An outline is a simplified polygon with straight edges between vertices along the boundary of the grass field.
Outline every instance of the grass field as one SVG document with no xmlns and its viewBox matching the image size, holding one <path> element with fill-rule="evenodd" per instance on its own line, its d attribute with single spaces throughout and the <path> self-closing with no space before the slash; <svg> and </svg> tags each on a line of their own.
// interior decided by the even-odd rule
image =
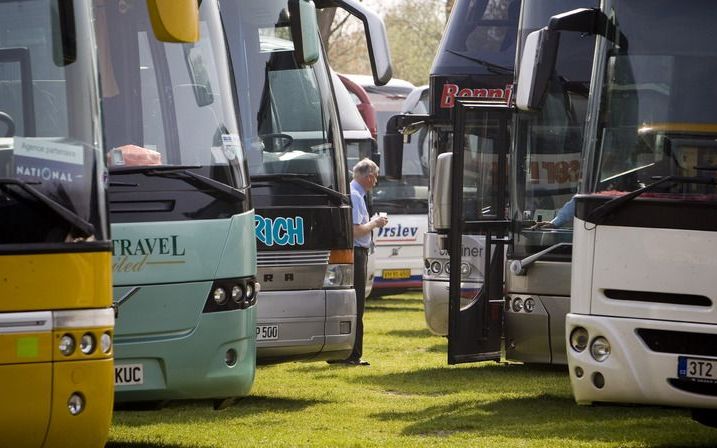
<svg viewBox="0 0 717 448">
<path fill-rule="evenodd" d="M 116 411 L 107 447 L 235 447 L 334 446 L 427 447 L 458 446 L 495 447 L 717 447 L 717 430 L 694 423 L 685 410 L 613 406 L 579 407 L 573 403 L 566 369 L 490 363 L 448 366 L 446 362 L 446 340 L 429 334 L 424 323 L 420 293 L 369 300 L 365 320 L 365 358 L 372 363 L 369 367 L 331 366 L 325 363 L 295 363 L 259 368 L 251 396 L 222 411 L 214 411 L 209 402 L 176 403 L 158 411 Z"/>
</svg>

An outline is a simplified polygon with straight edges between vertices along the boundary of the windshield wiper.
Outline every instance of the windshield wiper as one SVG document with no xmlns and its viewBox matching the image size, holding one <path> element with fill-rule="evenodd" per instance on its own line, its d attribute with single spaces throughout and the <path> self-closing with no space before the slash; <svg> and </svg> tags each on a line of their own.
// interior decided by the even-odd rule
<svg viewBox="0 0 717 448">
<path fill-rule="evenodd" d="M 95 235 L 95 228 L 93 224 L 36 189 L 28 183 L 15 178 L 0 178 L 0 185 L 3 191 L 16 197 L 22 200 L 27 198 L 9 189 L 8 186 L 16 186 L 40 203 L 77 229 L 82 232 L 82 236 L 89 237 Z"/>
<path fill-rule="evenodd" d="M 145 173 L 149 171 L 155 172 L 166 171 L 170 172 L 173 171 L 179 171 L 191 169 L 198 169 L 203 167 L 199 165 L 144 165 L 140 166 L 116 166 L 109 168 L 109 174 L 130 174 Z"/>
<path fill-rule="evenodd" d="M 455 55 L 477 63 L 484 66 L 490 71 L 495 74 L 513 75 L 513 69 L 503 66 L 499 65 L 477 58 L 470 56 L 454 50 L 448 50 L 448 52 Z"/>
<path fill-rule="evenodd" d="M 153 176 L 170 178 L 182 180 L 192 185 L 209 188 L 217 192 L 222 193 L 242 201 L 246 200 L 246 194 L 238 189 L 224 183 L 190 171 L 192 169 L 203 168 L 199 165 L 148 165 L 146 166 L 118 167 L 114 167 L 110 169 L 110 174 L 116 174 L 120 175 L 141 173 L 147 176 Z M 130 184 L 121 185 L 111 181 L 111 185 L 124 186 L 134 186 Z"/>
<path fill-rule="evenodd" d="M 337 191 L 307 179 L 306 178 L 312 175 L 293 173 L 280 173 L 276 174 L 267 174 L 251 175 L 251 181 L 285 181 L 304 186 L 311 190 L 322 192 L 335 201 L 339 205 L 349 205 L 350 203 L 348 196 Z"/>
<path fill-rule="evenodd" d="M 662 185 L 669 183 L 692 184 L 717 185 L 717 179 L 709 177 L 693 177 L 671 176 L 665 176 L 650 184 L 621 196 L 610 200 L 596 209 L 587 216 L 587 221 L 597 224 L 602 224 L 607 216 L 630 201 L 646 192 L 651 191 Z"/>
</svg>

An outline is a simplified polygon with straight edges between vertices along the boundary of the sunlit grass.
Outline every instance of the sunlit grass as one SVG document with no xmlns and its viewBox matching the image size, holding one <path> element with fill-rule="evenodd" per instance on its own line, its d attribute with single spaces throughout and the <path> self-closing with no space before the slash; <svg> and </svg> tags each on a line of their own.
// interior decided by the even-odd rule
<svg viewBox="0 0 717 448">
<path fill-rule="evenodd" d="M 717 431 L 692 422 L 685 410 L 633 407 L 579 407 L 572 399 L 568 377 L 564 368 L 488 363 L 448 366 L 446 362 L 446 340 L 429 334 L 424 324 L 420 293 L 368 301 L 365 323 L 364 358 L 371 362 L 371 367 L 348 367 L 318 363 L 295 363 L 259 368 L 251 396 L 222 411 L 213 411 L 210 402 L 174 403 L 159 411 L 116 412 L 108 447 L 230 447 L 336 446 L 441 447 L 445 446 L 508 447 L 717 447 Z"/>
</svg>

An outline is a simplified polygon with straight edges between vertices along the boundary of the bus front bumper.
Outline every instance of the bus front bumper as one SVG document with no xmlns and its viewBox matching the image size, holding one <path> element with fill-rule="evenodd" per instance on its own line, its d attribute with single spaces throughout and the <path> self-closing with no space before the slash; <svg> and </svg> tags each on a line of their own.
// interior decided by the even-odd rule
<svg viewBox="0 0 717 448">
<path fill-rule="evenodd" d="M 566 318 L 566 337 L 569 342 L 572 330 L 578 327 L 586 329 L 589 335 L 587 348 L 579 353 L 568 343 L 567 351 L 571 383 L 576 402 L 580 404 L 590 404 L 594 402 L 630 403 L 697 408 L 717 408 L 717 381 L 694 380 L 681 377 L 679 371 L 680 357 L 705 359 L 717 362 L 717 356 L 708 356 L 671 352 L 657 351 L 660 344 L 655 345 L 654 336 L 647 336 L 645 331 L 671 338 L 679 334 L 697 335 L 717 335 L 717 325 L 655 320 L 568 314 Z M 610 346 L 610 355 L 601 362 L 596 361 L 591 353 L 591 345 L 597 337 L 606 338 Z M 685 343 L 685 349 L 691 348 L 717 350 L 717 348 L 699 347 Z M 657 350 L 649 349 L 651 345 Z"/>
<path fill-rule="evenodd" d="M 256 363 L 256 347 L 253 332 L 256 315 L 256 305 L 249 309 L 202 314 L 196 327 L 187 331 L 170 334 L 137 336 L 115 339 L 115 402 L 121 402 L 239 397 L 248 395 L 254 380 Z"/>
<path fill-rule="evenodd" d="M 355 289 L 318 289 L 320 290 L 261 291 L 257 303 L 257 363 L 264 364 L 292 361 L 340 360 L 348 357 L 353 347 L 357 314 Z"/>
</svg>

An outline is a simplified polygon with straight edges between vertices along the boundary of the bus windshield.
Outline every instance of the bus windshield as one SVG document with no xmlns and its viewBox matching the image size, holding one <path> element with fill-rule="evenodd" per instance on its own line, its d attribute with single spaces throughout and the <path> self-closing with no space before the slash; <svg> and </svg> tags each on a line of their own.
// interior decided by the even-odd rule
<svg viewBox="0 0 717 448">
<path fill-rule="evenodd" d="M 47 0 L 0 1 L 0 20 L 4 34 L 0 40 L 0 204 L 3 218 L 0 222 L 0 244 L 57 243 L 71 243 L 107 240 L 108 224 L 105 217 L 104 168 L 100 160 L 102 136 L 99 127 L 99 99 L 95 73 L 94 42 L 88 8 L 81 2 L 68 1 L 59 3 Z"/>
<path fill-rule="evenodd" d="M 542 108 L 539 112 L 521 112 L 517 114 L 512 177 L 514 188 L 511 187 L 513 220 L 521 224 L 520 231 L 516 233 L 511 255 L 520 258 L 558 244 L 572 242 L 572 227 L 571 200 L 577 190 L 581 173 L 581 150 L 595 39 L 591 36 L 583 36 L 577 33 L 563 32 L 561 36 L 561 44 L 555 71 L 551 80 Z M 522 44 L 529 33 L 541 28 L 553 15 L 582 6 L 586 7 L 597 6 L 595 1 L 576 2 L 572 0 L 539 0 L 526 3 L 519 32 Z M 569 260 L 571 252 L 570 245 L 564 245 L 552 252 L 543 259 Z M 564 205 L 566 211 L 561 215 Z"/>
<path fill-rule="evenodd" d="M 112 173 L 132 172 L 142 168 L 149 170 L 170 166 L 191 170 L 201 175 L 234 187 L 242 188 L 248 185 L 234 104 L 225 46 L 217 13 L 209 2 L 203 2 L 200 8 L 200 41 L 195 44 L 162 43 L 155 39 L 143 5 L 125 6 L 121 3 L 96 0 L 96 14 L 103 101 L 104 123 L 108 152 L 107 159 Z"/>
<path fill-rule="evenodd" d="M 708 0 L 698 0 L 689 11 L 668 0 L 638 0 L 629 2 L 616 2 L 613 16 L 620 31 L 622 44 L 611 43 L 605 55 L 605 81 L 602 87 L 596 148 L 591 158 L 593 171 L 586 189 L 609 195 L 637 189 L 667 175 L 701 179 L 706 182 L 669 183 L 642 196 L 715 201 L 717 197 L 714 185 L 708 184 L 717 172 L 717 112 L 714 107 L 714 74 L 717 69 L 717 52 L 713 43 L 712 20 L 717 4 Z M 675 31 L 690 28 L 689 35 Z"/>
<path fill-rule="evenodd" d="M 235 0 L 222 3 L 222 14 L 232 57 L 242 119 L 242 134 L 251 175 L 301 175 L 310 181 L 335 190 L 344 191 L 345 173 L 336 169 L 343 157 L 337 114 L 333 99 L 329 75 L 323 57 L 312 67 L 299 66 L 294 57 L 294 44 L 291 34 L 287 0 Z M 312 191 L 294 188 L 293 192 Z"/>
<path fill-rule="evenodd" d="M 458 0 L 455 5 L 441 46 L 443 51 L 434 64 L 459 67 L 455 73 L 490 74 L 511 74 L 513 69 L 516 41 L 515 31 L 520 11 L 521 0 Z M 438 61 L 444 57 L 452 63 Z"/>
</svg>

